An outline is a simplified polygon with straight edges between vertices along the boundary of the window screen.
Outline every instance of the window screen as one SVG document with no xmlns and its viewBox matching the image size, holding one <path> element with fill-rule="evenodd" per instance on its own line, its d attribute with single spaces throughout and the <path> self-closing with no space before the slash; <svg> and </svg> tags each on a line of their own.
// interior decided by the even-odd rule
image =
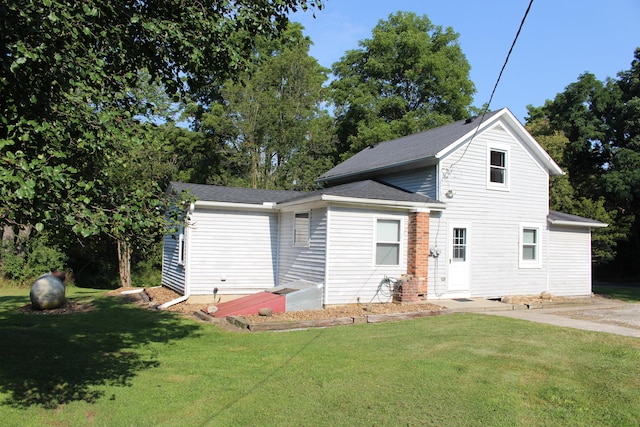
<svg viewBox="0 0 640 427">
<path fill-rule="evenodd" d="M 533 261 L 537 260 L 537 248 L 538 242 L 537 229 L 533 229 L 523 228 L 523 234 L 522 259 L 526 261 Z"/>
<path fill-rule="evenodd" d="M 453 258 L 452 256 L 453 261 L 463 262 L 466 261 L 467 253 L 467 237 L 466 228 L 454 228 L 453 231 Z"/>
<path fill-rule="evenodd" d="M 506 184 L 506 152 L 502 151 L 494 150 L 490 150 L 490 182 L 500 184 Z"/>
<path fill-rule="evenodd" d="M 299 212 L 294 214 L 294 246 L 307 246 L 309 243 L 309 212 Z"/>
<path fill-rule="evenodd" d="M 376 256 L 375 265 L 399 265 L 400 261 L 400 220 L 377 219 L 376 238 Z"/>
</svg>

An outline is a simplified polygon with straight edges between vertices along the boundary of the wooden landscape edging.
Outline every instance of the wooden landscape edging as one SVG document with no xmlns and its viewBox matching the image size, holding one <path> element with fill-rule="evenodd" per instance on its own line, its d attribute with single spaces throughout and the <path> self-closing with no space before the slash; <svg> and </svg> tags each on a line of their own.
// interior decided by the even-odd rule
<svg viewBox="0 0 640 427">
<path fill-rule="evenodd" d="M 369 315 L 366 316 L 367 320 L 367 323 L 379 323 L 384 322 L 395 321 L 408 320 L 418 318 L 435 316 L 443 314 L 448 314 L 452 311 L 448 310 L 429 310 L 431 311 L 408 312 L 391 314 Z"/>
<path fill-rule="evenodd" d="M 451 310 L 431 310 L 429 311 L 407 312 L 403 313 L 385 314 L 370 315 L 355 317 L 348 317 L 310 320 L 292 321 L 272 322 L 250 323 L 244 318 L 239 316 L 229 316 L 226 318 L 228 322 L 242 329 L 246 329 L 252 332 L 267 331 L 276 331 L 340 326 L 369 323 L 378 323 L 407 320 L 425 317 L 428 317 L 451 313 Z"/>
</svg>

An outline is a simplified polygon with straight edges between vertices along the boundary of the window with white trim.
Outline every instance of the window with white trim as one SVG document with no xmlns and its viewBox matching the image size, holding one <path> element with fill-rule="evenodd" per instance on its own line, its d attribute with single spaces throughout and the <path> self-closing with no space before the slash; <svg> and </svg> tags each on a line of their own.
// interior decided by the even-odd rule
<svg viewBox="0 0 640 427">
<path fill-rule="evenodd" d="M 487 166 L 488 170 L 487 177 L 487 187 L 493 189 L 499 189 L 506 190 L 509 186 L 509 152 L 507 148 L 489 147 L 487 152 L 488 162 Z"/>
<path fill-rule="evenodd" d="M 520 227 L 519 264 L 520 268 L 539 268 L 541 265 L 541 242 L 540 227 L 533 225 L 521 225 Z"/>
<path fill-rule="evenodd" d="M 310 214 L 307 210 L 306 212 L 298 212 L 294 213 L 294 246 L 306 247 L 309 246 L 310 222 Z"/>
<path fill-rule="evenodd" d="M 184 266 L 185 264 L 186 247 L 184 226 L 181 226 L 179 230 L 178 243 L 178 264 Z"/>
<path fill-rule="evenodd" d="M 375 265 L 381 266 L 386 265 L 398 266 L 400 263 L 400 250 L 401 228 L 401 221 L 393 219 L 376 219 L 376 237 L 375 260 Z"/>
</svg>

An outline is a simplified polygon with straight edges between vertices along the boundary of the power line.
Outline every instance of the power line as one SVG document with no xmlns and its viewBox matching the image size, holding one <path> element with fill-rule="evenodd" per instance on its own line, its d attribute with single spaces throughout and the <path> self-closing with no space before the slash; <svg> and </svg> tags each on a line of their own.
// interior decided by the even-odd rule
<svg viewBox="0 0 640 427">
<path fill-rule="evenodd" d="M 498 85 L 502 75 L 505 69 L 511 54 L 522 29 L 529 12 L 533 3 L 533 0 L 530 0 L 529 4 L 526 10 L 519 27 L 505 60 L 505 61 L 501 69 L 496 82 L 490 96 L 489 100 L 485 109 L 485 114 L 488 109 L 489 105 L 490 105 Z"/>
<path fill-rule="evenodd" d="M 476 136 L 487 112 L 488 112 L 491 103 L 503 73 L 506 67 L 517 40 L 521 32 L 534 0 L 530 0 L 529 4 L 521 21 L 520 25 L 509 50 L 498 76 L 490 96 L 489 100 L 483 110 L 480 120 L 475 129 L 474 133 L 466 147 L 461 157 L 453 163 L 449 169 L 449 173 L 458 162 L 462 160 L 473 140 Z"/>
</svg>

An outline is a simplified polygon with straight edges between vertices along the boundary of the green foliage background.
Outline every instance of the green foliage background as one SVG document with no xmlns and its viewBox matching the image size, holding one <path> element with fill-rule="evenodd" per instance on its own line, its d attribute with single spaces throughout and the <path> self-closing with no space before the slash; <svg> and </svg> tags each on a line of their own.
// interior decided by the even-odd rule
<svg viewBox="0 0 640 427">
<path fill-rule="evenodd" d="M 368 145 L 421 131 L 467 117 L 476 110 L 471 104 L 475 88 L 469 77 L 469 65 L 452 28 L 444 28 L 410 12 L 396 12 L 378 23 L 358 49 L 349 50 L 332 66 L 333 80 L 328 84 L 329 72 L 309 56 L 310 41 L 299 24 L 289 24 L 287 14 L 298 9 L 322 10 L 321 1 L 290 0 L 242 1 L 203 0 L 199 2 L 130 0 L 69 2 L 61 0 L 11 0 L 0 3 L 0 190 L 0 224 L 3 228 L 2 275 L 21 284 L 57 265 L 65 264 L 78 282 L 97 287 L 109 287 L 157 281 L 161 236 L 179 217 L 166 218 L 167 206 L 189 202 L 170 198 L 165 191 L 170 180 L 258 188 L 312 190 L 319 174 Z M 602 82 L 587 72 L 542 107 L 530 107 L 527 126 L 568 174 L 551 180 L 551 208 L 603 221 L 611 226 L 593 232 L 593 254 L 597 266 L 626 275 L 640 275 L 640 81 L 640 49 L 628 69 Z"/>
<path fill-rule="evenodd" d="M 568 85 L 566 89 L 540 107 L 529 107 L 528 125 L 531 132 L 566 172 L 566 176 L 554 177 L 551 183 L 551 208 L 606 222 L 610 227 L 593 231 L 593 253 L 598 275 L 610 277 L 640 277 L 640 169 L 640 47 L 635 52 L 630 69 L 619 72 L 616 77 L 600 81 L 591 73 L 580 75 L 577 81 Z"/>
</svg>

